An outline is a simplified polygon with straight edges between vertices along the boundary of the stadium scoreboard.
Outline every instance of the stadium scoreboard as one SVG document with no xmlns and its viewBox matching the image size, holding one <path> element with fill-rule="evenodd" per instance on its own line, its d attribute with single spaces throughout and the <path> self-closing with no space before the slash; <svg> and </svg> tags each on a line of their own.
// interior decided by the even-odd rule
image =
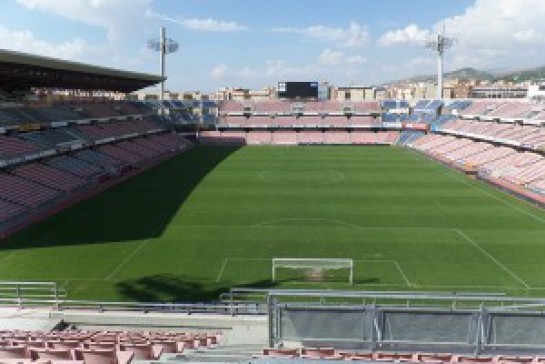
<svg viewBox="0 0 545 364">
<path fill-rule="evenodd" d="M 278 82 L 277 93 L 278 98 L 293 99 L 309 99 L 311 98 L 318 99 L 319 83 L 317 82 Z"/>
</svg>

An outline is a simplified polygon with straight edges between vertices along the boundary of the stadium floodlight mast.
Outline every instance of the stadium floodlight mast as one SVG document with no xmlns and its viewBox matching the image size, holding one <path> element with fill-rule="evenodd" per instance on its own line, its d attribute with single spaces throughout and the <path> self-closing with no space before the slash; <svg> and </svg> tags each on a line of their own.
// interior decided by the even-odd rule
<svg viewBox="0 0 545 364">
<path fill-rule="evenodd" d="M 443 32 L 438 32 L 434 39 L 425 42 L 425 47 L 434 51 L 437 52 L 437 93 L 436 97 L 441 100 L 443 99 L 443 59 L 444 51 L 450 48 L 454 43 L 455 39 L 445 36 L 443 27 Z"/>
<path fill-rule="evenodd" d="M 165 55 L 177 52 L 179 48 L 178 42 L 166 37 L 165 27 L 160 27 L 160 37 L 158 38 L 148 40 L 147 45 L 149 49 L 160 52 L 160 72 L 162 79 L 160 89 L 160 100 L 162 101 L 164 98 L 164 89 L 165 67 Z"/>
</svg>

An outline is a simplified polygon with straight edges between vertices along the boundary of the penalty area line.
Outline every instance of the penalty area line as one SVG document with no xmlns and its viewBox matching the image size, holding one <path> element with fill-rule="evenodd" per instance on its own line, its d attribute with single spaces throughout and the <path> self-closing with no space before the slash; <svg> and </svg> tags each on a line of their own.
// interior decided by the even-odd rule
<svg viewBox="0 0 545 364">
<path fill-rule="evenodd" d="M 221 281 L 222 277 L 223 274 L 228 262 L 231 261 L 267 261 L 271 259 L 265 258 L 224 258 L 223 263 L 220 269 L 217 277 L 215 281 L 217 283 Z"/>
<path fill-rule="evenodd" d="M 354 260 L 355 263 L 359 262 L 362 263 L 389 263 L 394 264 L 401 277 L 402 277 L 406 285 L 410 287 L 413 287 L 414 285 L 408 278 L 401 266 L 396 260 Z"/>
<path fill-rule="evenodd" d="M 228 258 L 225 258 L 223 261 L 223 263 L 217 277 L 216 282 L 220 282 L 221 280 L 221 278 L 227 264 Z"/>
<path fill-rule="evenodd" d="M 512 271 L 506 266 L 498 260 L 491 254 L 483 248 L 476 242 L 460 230 L 461 229 L 454 229 L 456 234 L 457 234 L 476 248 L 483 254 L 486 256 L 505 272 L 518 282 L 528 289 L 531 288 L 525 281 Z"/>
<path fill-rule="evenodd" d="M 150 239 L 147 239 L 138 245 L 123 261 L 119 263 L 116 267 L 105 279 L 109 281 L 110 280 L 127 264 L 128 264 L 137 253 L 146 246 Z"/>
<path fill-rule="evenodd" d="M 403 278 L 408 287 L 414 286 L 413 285 L 410 281 L 405 273 L 397 261 L 394 260 L 392 261 Z"/>
</svg>

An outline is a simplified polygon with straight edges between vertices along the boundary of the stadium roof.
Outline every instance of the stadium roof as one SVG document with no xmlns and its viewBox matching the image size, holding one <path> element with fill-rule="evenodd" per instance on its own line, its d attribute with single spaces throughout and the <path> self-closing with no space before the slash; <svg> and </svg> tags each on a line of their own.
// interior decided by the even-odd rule
<svg viewBox="0 0 545 364">
<path fill-rule="evenodd" d="M 163 80 L 162 76 L 127 71 L 46 57 L 23 53 L 0 49 L 0 90 L 12 91 L 17 90 L 27 90 L 33 87 L 60 88 L 65 89 L 96 90 L 131 92 L 159 83 Z"/>
</svg>

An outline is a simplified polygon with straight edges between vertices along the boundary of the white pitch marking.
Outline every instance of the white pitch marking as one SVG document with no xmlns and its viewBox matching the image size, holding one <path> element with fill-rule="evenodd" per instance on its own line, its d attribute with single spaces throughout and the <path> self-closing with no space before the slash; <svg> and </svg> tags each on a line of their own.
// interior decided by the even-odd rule
<svg viewBox="0 0 545 364">
<path fill-rule="evenodd" d="M 519 212 L 531 217 L 536 220 L 545 223 L 545 219 L 510 203 L 510 202 L 504 200 L 479 187 L 474 184 L 468 182 L 468 181 L 461 179 L 456 176 L 452 175 L 441 169 L 440 172 L 444 175 L 451 178 L 472 188 L 477 190 L 491 198 L 492 198 L 510 207 Z M 416 156 L 420 159 L 424 159 L 424 157 L 420 155 L 413 151 L 412 155 Z M 435 170 L 442 166 L 438 164 L 434 164 Z M 498 191 L 506 193 L 500 189 L 497 189 Z"/>
<path fill-rule="evenodd" d="M 4 263 L 5 262 L 9 259 L 12 258 L 16 253 L 17 255 L 18 250 L 13 250 L 11 251 L 2 257 L 0 259 L 0 263 Z"/>
<path fill-rule="evenodd" d="M 115 274 L 122 268 L 143 248 L 144 248 L 147 243 L 153 239 L 156 239 L 153 237 L 147 239 L 142 242 L 132 251 L 130 255 L 125 258 L 125 259 L 104 279 L 108 281 L 112 279 Z M 160 235 L 160 234 L 162 230 L 163 226 L 161 222 L 160 221 L 153 231 L 155 233 L 152 235 Z M 167 215 L 166 213 L 165 216 Z M 161 221 L 163 220 L 158 220 Z"/>
<path fill-rule="evenodd" d="M 225 258 L 219 272 L 217 277 L 216 282 L 220 282 L 222 275 L 227 263 L 228 259 L 229 258 Z"/>
<path fill-rule="evenodd" d="M 481 192 L 489 197 L 494 199 L 512 208 L 517 211 L 526 215 L 533 218 L 534 219 L 543 223 L 545 223 L 545 219 L 521 208 L 512 204 L 509 202 L 502 199 L 479 187 L 467 182 L 456 177 L 452 177 L 452 178 Z M 499 189 L 497 190 L 502 192 L 504 192 Z"/>
<path fill-rule="evenodd" d="M 409 287 L 413 286 L 413 284 L 411 283 L 406 275 L 397 261 L 393 260 L 392 262 L 394 263 L 398 270 L 401 275 L 402 276 L 406 283 Z"/>
<path fill-rule="evenodd" d="M 350 227 L 355 228 L 362 228 L 361 226 L 350 223 L 344 221 L 324 218 L 284 218 L 280 219 L 267 220 L 253 225 L 251 227 L 259 227 L 271 225 L 276 223 L 287 222 L 327 222 L 332 223 L 338 225 Z"/>
<path fill-rule="evenodd" d="M 405 282 L 406 285 L 410 287 L 414 286 L 409 279 L 399 264 L 396 260 L 353 260 L 354 262 L 367 263 L 389 263 L 394 264 Z M 231 261 L 269 261 L 272 259 L 266 258 L 225 258 L 217 276 L 216 282 L 220 282 L 224 271 L 228 262 Z M 375 285 L 394 286 L 400 286 L 395 284 L 377 284 Z"/>
<path fill-rule="evenodd" d="M 507 273 L 513 278 L 520 283 L 526 287 L 524 288 L 532 288 L 528 284 L 506 266 L 495 258 L 495 257 L 488 252 L 478 244 L 459 229 L 452 229 L 465 240 L 470 243 L 482 253 L 485 255 L 503 270 Z"/>
<path fill-rule="evenodd" d="M 145 246 L 150 240 L 151 239 L 146 239 L 135 248 L 134 249 L 123 261 L 119 263 L 116 267 L 106 278 L 106 280 L 110 280 L 116 275 L 118 271 L 126 265 L 141 249 L 145 247 Z"/>
<path fill-rule="evenodd" d="M 229 261 L 269 261 L 272 259 L 266 258 L 225 258 L 219 272 L 215 282 L 220 282 L 224 271 Z"/>
<path fill-rule="evenodd" d="M 398 262 L 395 260 L 354 260 L 354 262 L 371 263 L 389 263 L 394 264 L 405 282 L 407 286 L 411 287 L 414 286 L 410 281 Z M 380 285 L 382 284 L 378 284 L 376 285 Z M 388 284 L 386 285 L 390 285 L 392 284 Z"/>
<path fill-rule="evenodd" d="M 278 226 L 272 225 L 276 222 L 289 221 L 322 221 L 335 223 L 340 227 L 346 226 L 348 228 L 352 228 L 364 230 L 412 230 L 416 229 L 434 231 L 441 231 L 445 232 L 450 231 L 455 227 L 448 227 L 440 228 L 436 227 L 418 226 L 362 226 L 338 220 L 315 218 L 311 219 L 299 218 L 288 218 L 284 219 L 279 219 L 263 221 L 263 222 L 251 225 L 230 225 L 212 224 L 208 225 L 188 224 L 178 224 L 172 223 L 170 224 L 186 228 L 204 229 L 211 228 L 236 228 L 240 229 L 255 228 L 266 228 L 270 227 L 273 228 Z"/>
</svg>

